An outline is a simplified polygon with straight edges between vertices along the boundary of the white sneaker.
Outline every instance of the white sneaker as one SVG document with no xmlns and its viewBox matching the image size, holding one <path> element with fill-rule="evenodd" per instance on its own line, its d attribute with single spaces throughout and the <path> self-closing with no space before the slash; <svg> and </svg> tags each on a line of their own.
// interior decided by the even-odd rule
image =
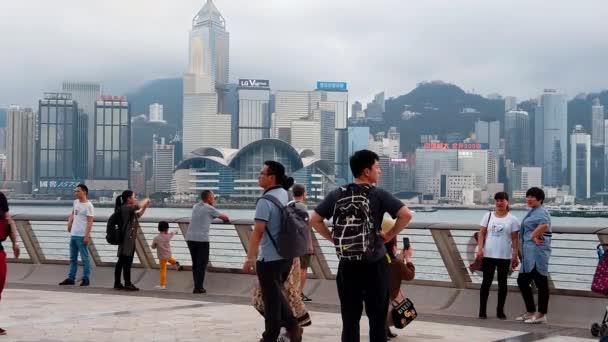
<svg viewBox="0 0 608 342">
<path fill-rule="evenodd" d="M 527 312 L 526 312 L 521 315 L 515 318 L 516 321 L 522 321 L 524 322 L 529 319 L 533 317 L 534 315 Z"/>
<path fill-rule="evenodd" d="M 547 323 L 547 320 L 546 315 L 541 316 L 543 317 L 538 317 L 535 315 L 530 318 L 524 321 L 524 323 L 531 324 L 542 324 Z"/>
<path fill-rule="evenodd" d="M 162 286 L 158 285 L 154 287 L 156 288 L 154 289 L 161 290 L 166 290 L 166 286 Z"/>
</svg>

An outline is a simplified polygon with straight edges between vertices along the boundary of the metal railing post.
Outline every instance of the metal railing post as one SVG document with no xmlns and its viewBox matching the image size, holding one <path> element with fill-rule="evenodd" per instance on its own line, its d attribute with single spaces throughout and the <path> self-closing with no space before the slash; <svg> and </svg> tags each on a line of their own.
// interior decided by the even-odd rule
<svg viewBox="0 0 608 342">
<path fill-rule="evenodd" d="M 458 250 L 455 242 L 450 231 L 448 230 L 431 229 L 430 230 L 435 243 L 454 286 L 458 288 L 465 288 L 471 283 L 471 279 L 466 269 L 466 267 Z"/>
<path fill-rule="evenodd" d="M 156 263 L 152 253 L 151 249 L 147 243 L 142 229 L 140 228 L 136 237 L 135 246 L 139 259 L 141 263 L 144 268 L 152 268 L 156 266 Z"/>
<path fill-rule="evenodd" d="M 46 260 L 43 253 L 39 243 L 34 233 L 29 220 L 15 220 L 16 227 L 18 232 L 24 245 L 24 247 L 27 251 L 31 261 L 36 264 L 40 264 L 45 262 Z"/>
</svg>

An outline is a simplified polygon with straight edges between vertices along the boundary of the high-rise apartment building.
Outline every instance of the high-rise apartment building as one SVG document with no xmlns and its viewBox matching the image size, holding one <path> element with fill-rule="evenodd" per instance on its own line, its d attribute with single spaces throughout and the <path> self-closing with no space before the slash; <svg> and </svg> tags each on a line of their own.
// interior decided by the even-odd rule
<svg viewBox="0 0 608 342">
<path fill-rule="evenodd" d="M 400 147 L 400 134 L 396 129 L 396 127 L 390 127 L 388 133 L 387 131 L 386 137 L 384 132 L 379 132 L 374 135 L 369 137 L 369 149 L 375 152 L 379 155 L 385 155 L 391 158 L 401 158 Z"/>
<path fill-rule="evenodd" d="M 158 103 L 154 103 L 149 106 L 149 121 L 154 122 L 164 122 L 163 117 L 164 106 Z"/>
<path fill-rule="evenodd" d="M 231 134 L 232 130 L 231 115 L 224 110 L 224 100 L 227 89 L 229 72 L 229 34 L 226 30 L 226 22 L 212 0 L 208 0 L 204 6 L 193 19 L 190 35 L 189 68 L 188 73 L 184 76 L 183 97 L 183 152 L 185 157 L 194 150 L 203 147 L 231 148 L 232 143 Z"/>
<path fill-rule="evenodd" d="M 510 110 L 505 113 L 505 158 L 511 160 L 516 166 L 528 166 L 531 162 L 531 144 L 530 119 L 527 112 L 523 111 Z"/>
<path fill-rule="evenodd" d="M 570 148 L 570 188 L 571 194 L 577 198 L 590 198 L 591 194 L 591 136 L 583 130 L 582 125 L 577 125 L 571 135 L 570 140 L 571 145 Z"/>
<path fill-rule="evenodd" d="M 544 185 L 555 186 L 560 186 L 564 184 L 563 179 L 567 166 L 567 102 L 565 94 L 560 93 L 553 89 L 546 89 L 541 96 L 535 113 L 534 136 L 534 161 L 535 165 L 543 168 L 543 177 Z"/>
<path fill-rule="evenodd" d="M 77 173 L 82 169 L 78 163 L 78 157 L 86 153 L 86 143 L 80 143 L 78 130 L 81 126 L 79 122 L 79 108 L 77 102 L 73 100 L 70 93 L 45 93 L 44 98 L 39 101 L 38 132 L 38 140 L 36 145 L 37 155 L 37 186 L 40 194 L 51 194 L 61 196 L 71 196 L 74 187 L 80 182 L 84 180 L 84 175 Z"/>
<path fill-rule="evenodd" d="M 162 137 L 160 142 L 155 142 L 153 148 L 153 180 L 155 192 L 171 192 L 171 184 L 174 166 L 174 145 L 165 144 L 165 139 Z"/>
<path fill-rule="evenodd" d="M 271 123 L 270 102 L 270 95 L 269 80 L 240 79 L 239 82 L 239 87 L 237 91 L 238 101 L 238 147 L 240 148 L 252 142 L 262 139 L 270 138 Z"/>
<path fill-rule="evenodd" d="M 385 111 L 385 96 L 384 91 L 375 95 L 372 102 L 367 104 L 365 111 L 366 118 L 370 120 L 381 121 L 383 118 L 383 114 Z"/>
<path fill-rule="evenodd" d="M 488 146 L 488 150 L 492 153 L 495 158 L 498 158 L 498 154 L 500 147 L 500 121 L 494 121 L 490 122 L 478 120 L 475 124 L 475 130 L 476 140 L 478 143 L 487 144 Z"/>
<path fill-rule="evenodd" d="M 21 108 L 17 106 L 11 106 L 8 110 L 7 117 L 6 132 L 6 147 L 7 151 L 6 170 L 5 179 L 11 181 L 28 181 L 33 183 L 35 179 L 35 170 L 37 115 L 33 112 L 31 108 Z"/>
<path fill-rule="evenodd" d="M 482 190 L 488 183 L 489 176 L 488 172 L 489 168 L 488 165 L 490 158 L 488 150 L 458 150 L 458 171 L 459 171 L 465 174 L 475 174 L 475 187 Z"/>
</svg>

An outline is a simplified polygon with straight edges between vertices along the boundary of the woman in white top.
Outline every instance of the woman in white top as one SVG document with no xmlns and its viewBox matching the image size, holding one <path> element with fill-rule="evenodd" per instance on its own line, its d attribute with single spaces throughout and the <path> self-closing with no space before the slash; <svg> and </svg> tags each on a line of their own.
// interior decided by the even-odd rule
<svg viewBox="0 0 608 342">
<path fill-rule="evenodd" d="M 483 258 L 482 265 L 483 279 L 480 291 L 480 298 L 479 319 L 487 319 L 486 309 L 489 292 L 494 276 L 495 271 L 498 270 L 498 293 L 497 318 L 504 320 L 506 316 L 504 312 L 504 306 L 507 294 L 507 279 L 510 268 L 516 268 L 518 265 L 518 232 L 520 228 L 518 219 L 510 213 L 508 204 L 509 198 L 507 193 L 503 192 L 499 192 L 494 195 L 495 203 L 495 211 L 487 213 L 482 220 L 478 239 L 477 258 Z"/>
</svg>

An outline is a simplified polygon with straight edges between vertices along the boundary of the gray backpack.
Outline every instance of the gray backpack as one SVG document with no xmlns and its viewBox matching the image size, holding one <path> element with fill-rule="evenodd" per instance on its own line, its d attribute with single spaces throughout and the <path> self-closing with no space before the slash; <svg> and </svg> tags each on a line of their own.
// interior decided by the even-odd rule
<svg viewBox="0 0 608 342">
<path fill-rule="evenodd" d="M 266 228 L 270 240 L 280 256 L 284 258 L 289 259 L 301 256 L 306 255 L 308 248 L 308 240 L 310 237 L 309 217 L 307 212 L 297 207 L 294 202 L 284 205 L 275 197 L 271 195 L 265 195 L 260 198 L 268 200 L 281 210 L 281 224 L 277 242 Z"/>
</svg>

